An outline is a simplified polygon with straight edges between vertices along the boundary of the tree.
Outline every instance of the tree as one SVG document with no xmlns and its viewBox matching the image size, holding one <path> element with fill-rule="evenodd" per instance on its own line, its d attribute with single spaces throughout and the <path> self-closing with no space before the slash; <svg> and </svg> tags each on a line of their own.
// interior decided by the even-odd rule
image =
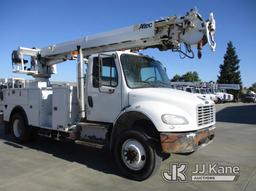
<svg viewBox="0 0 256 191">
<path fill-rule="evenodd" d="M 256 82 L 255 83 L 254 82 L 250 88 L 249 86 L 249 90 L 256 92 Z"/>
<path fill-rule="evenodd" d="M 196 82 L 201 81 L 197 72 L 196 71 L 190 72 L 192 71 L 188 72 L 184 74 L 181 76 L 177 74 L 171 79 L 171 82 Z"/>
<path fill-rule="evenodd" d="M 230 40 L 227 44 L 227 48 L 226 52 L 224 56 L 224 60 L 223 64 L 220 65 L 220 74 L 217 81 L 218 83 L 229 84 L 240 84 L 240 91 L 228 90 L 228 92 L 234 94 L 236 100 L 238 100 L 239 93 L 241 92 L 242 88 L 241 73 L 240 75 L 239 64 L 240 60 L 238 58 L 235 48 Z"/>
<path fill-rule="evenodd" d="M 192 72 L 188 72 L 181 77 L 183 78 L 185 82 L 196 82 L 201 81 L 199 78 L 199 76 L 197 72 L 196 71 Z"/>
<path fill-rule="evenodd" d="M 181 81 L 181 76 L 177 74 L 171 79 L 171 82 L 176 82 Z"/>
</svg>

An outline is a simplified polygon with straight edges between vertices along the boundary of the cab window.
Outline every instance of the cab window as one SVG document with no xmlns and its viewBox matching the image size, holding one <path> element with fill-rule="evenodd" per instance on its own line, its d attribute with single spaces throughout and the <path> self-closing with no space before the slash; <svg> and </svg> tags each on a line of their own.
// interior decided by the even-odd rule
<svg viewBox="0 0 256 191">
<path fill-rule="evenodd" d="M 102 64 L 100 67 L 99 63 L 99 59 L 98 57 L 94 57 L 93 62 L 93 87 L 107 86 L 112 87 L 116 87 L 118 84 L 118 78 L 117 71 L 114 58 L 112 57 L 110 57 L 102 58 Z"/>
</svg>

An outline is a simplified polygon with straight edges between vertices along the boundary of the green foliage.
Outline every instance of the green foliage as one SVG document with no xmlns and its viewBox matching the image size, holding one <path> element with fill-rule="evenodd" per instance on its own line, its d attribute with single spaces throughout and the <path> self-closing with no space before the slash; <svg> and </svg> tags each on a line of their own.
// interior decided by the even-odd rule
<svg viewBox="0 0 256 191">
<path fill-rule="evenodd" d="M 171 82 L 196 82 L 201 81 L 197 72 L 196 71 L 190 72 L 192 71 L 188 72 L 181 76 L 177 74 L 171 79 Z"/>
<path fill-rule="evenodd" d="M 256 82 L 255 83 L 254 82 L 250 88 L 249 86 L 249 90 L 256 92 Z"/>
<path fill-rule="evenodd" d="M 220 74 L 217 81 L 218 83 L 229 84 L 238 84 L 242 85 L 241 76 L 239 68 L 239 64 L 240 60 L 239 60 L 234 47 L 231 41 L 229 41 L 227 45 L 227 50 L 224 56 L 224 63 L 220 65 Z"/>
<path fill-rule="evenodd" d="M 239 68 L 240 68 L 239 65 L 240 60 L 238 58 L 235 48 L 230 40 L 227 44 L 227 48 L 226 52 L 224 56 L 224 60 L 223 64 L 220 65 L 220 70 L 218 78 L 217 83 L 230 84 L 240 84 L 240 91 L 230 90 L 227 91 L 235 96 L 235 100 L 238 100 L 239 95 L 242 91 L 242 85 L 241 76 Z"/>
<path fill-rule="evenodd" d="M 181 81 L 181 76 L 177 74 L 175 75 L 174 76 L 171 80 L 171 82 L 176 82 Z"/>
<path fill-rule="evenodd" d="M 182 76 L 185 82 L 194 82 L 201 81 L 199 78 L 199 77 L 198 73 L 194 71 L 195 72 L 188 72 Z"/>
</svg>

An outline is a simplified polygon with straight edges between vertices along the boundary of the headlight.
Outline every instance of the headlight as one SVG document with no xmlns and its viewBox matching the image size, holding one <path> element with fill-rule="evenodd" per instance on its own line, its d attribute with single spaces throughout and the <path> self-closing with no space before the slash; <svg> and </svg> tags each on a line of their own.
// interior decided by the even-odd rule
<svg viewBox="0 0 256 191">
<path fill-rule="evenodd" d="M 165 114 L 161 116 L 162 121 L 166 124 L 171 125 L 183 125 L 188 124 L 188 120 L 184 117 L 176 115 L 170 114 Z"/>
</svg>

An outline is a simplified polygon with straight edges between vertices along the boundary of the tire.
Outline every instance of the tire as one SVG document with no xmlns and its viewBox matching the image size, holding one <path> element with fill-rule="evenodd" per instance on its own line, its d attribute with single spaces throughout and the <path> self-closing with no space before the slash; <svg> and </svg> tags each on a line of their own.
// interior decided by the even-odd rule
<svg viewBox="0 0 256 191">
<path fill-rule="evenodd" d="M 139 181 L 143 181 L 156 173 L 160 166 L 163 159 L 157 154 L 157 148 L 154 143 L 152 143 L 146 134 L 142 132 L 133 130 L 129 130 L 122 133 L 117 139 L 114 146 L 113 153 L 115 161 L 121 172 L 127 178 Z"/>
<path fill-rule="evenodd" d="M 222 103 L 222 100 L 219 98 L 218 97 L 217 103 L 220 104 Z"/>
<path fill-rule="evenodd" d="M 7 135 L 11 134 L 11 131 L 9 126 L 9 122 L 4 122 L 4 131 L 5 135 Z"/>
<path fill-rule="evenodd" d="M 11 118 L 10 126 L 12 134 L 14 137 L 16 141 L 16 142 L 20 143 L 24 143 L 29 141 L 31 137 L 32 131 L 30 127 L 29 127 L 25 118 L 21 113 L 15 113 Z"/>
</svg>

